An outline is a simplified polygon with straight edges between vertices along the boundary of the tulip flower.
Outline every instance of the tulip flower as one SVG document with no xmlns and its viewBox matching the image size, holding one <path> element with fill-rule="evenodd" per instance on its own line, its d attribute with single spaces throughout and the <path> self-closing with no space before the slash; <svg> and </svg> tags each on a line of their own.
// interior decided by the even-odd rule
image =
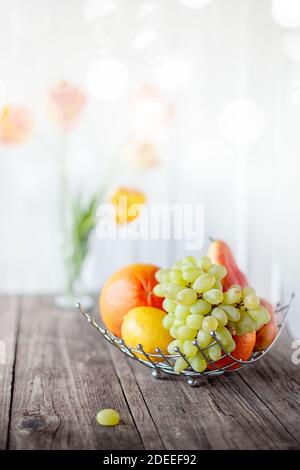
<svg viewBox="0 0 300 470">
<path fill-rule="evenodd" d="M 59 81 L 56 85 L 50 92 L 50 108 L 51 114 L 54 120 L 66 131 L 70 129 L 73 125 L 81 113 L 86 102 L 86 98 L 84 94 L 80 89 L 66 81 Z"/>
<path fill-rule="evenodd" d="M 122 187 L 114 193 L 111 199 L 111 203 L 114 205 L 116 213 L 116 223 L 119 225 L 131 222 L 137 218 L 140 214 L 141 210 L 141 206 L 145 204 L 146 200 L 144 193 L 134 190 Z"/>
<path fill-rule="evenodd" d="M 2 112 L 0 115 L 0 143 L 7 145 L 20 144 L 27 140 L 30 135 L 32 131 L 33 125 L 33 120 L 31 115 L 27 109 L 23 107 L 19 106 L 10 106 L 6 105 L 8 106 L 3 107 Z"/>
<path fill-rule="evenodd" d="M 125 155 L 126 159 L 130 160 L 134 165 L 143 170 L 151 169 L 151 168 L 155 167 L 159 164 L 159 160 L 156 148 L 154 144 L 150 141 L 145 141 L 139 142 L 132 143 L 128 145 L 125 151 Z"/>
</svg>

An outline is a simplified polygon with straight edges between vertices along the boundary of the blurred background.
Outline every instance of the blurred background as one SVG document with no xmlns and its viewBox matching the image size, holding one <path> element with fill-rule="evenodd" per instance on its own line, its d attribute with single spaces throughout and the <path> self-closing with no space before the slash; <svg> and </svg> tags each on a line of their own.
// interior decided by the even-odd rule
<svg viewBox="0 0 300 470">
<path fill-rule="evenodd" d="M 300 3 L 296 0 L 44 0 L 0 0 L 0 215 L 0 292 L 5 293 L 45 293 L 62 291 L 64 282 L 64 265 L 61 249 L 64 213 L 64 193 L 73 205 L 80 198 L 87 212 L 94 207 L 92 202 L 104 200 L 121 187 L 136 191 L 150 203 L 203 203 L 205 210 L 205 242 L 202 253 L 206 252 L 209 236 L 223 239 L 229 243 L 258 292 L 274 301 L 287 300 L 292 290 L 296 291 L 300 274 L 298 241 L 300 234 L 299 214 L 300 30 Z M 80 281 L 87 292 L 98 292 L 105 278 L 117 268 L 134 261 L 150 262 L 165 266 L 186 255 L 185 240 L 98 240 L 93 230 L 86 229 L 85 254 L 80 262 Z M 299 326 L 295 314 L 291 320 L 293 328 Z"/>
</svg>

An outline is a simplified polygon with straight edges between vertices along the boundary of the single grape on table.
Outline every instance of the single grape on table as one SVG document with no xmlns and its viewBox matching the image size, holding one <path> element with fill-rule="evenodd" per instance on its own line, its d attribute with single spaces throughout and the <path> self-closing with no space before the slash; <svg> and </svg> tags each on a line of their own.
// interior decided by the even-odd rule
<svg viewBox="0 0 300 470">
<path fill-rule="evenodd" d="M 120 420 L 120 416 L 118 412 L 116 410 L 107 408 L 109 409 L 103 409 L 99 411 L 98 412 L 96 416 L 96 420 L 98 424 L 105 426 L 114 426 L 118 424 Z"/>
</svg>

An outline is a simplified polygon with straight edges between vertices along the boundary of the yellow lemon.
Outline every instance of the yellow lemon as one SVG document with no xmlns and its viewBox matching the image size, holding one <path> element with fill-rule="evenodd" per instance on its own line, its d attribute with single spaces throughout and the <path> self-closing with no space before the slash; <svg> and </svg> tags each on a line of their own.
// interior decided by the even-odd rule
<svg viewBox="0 0 300 470">
<path fill-rule="evenodd" d="M 162 310 L 154 307 L 140 306 L 130 310 L 124 318 L 121 329 L 122 337 L 126 345 L 137 350 L 140 343 L 147 354 L 157 354 L 156 348 L 160 348 L 164 354 L 168 354 L 167 349 L 168 344 L 172 341 L 172 337 L 169 334 L 168 330 L 164 328 L 162 323 L 163 317 L 167 314 Z M 151 358 L 154 363 L 163 360 L 162 358 Z M 146 357 L 142 354 L 138 354 L 139 358 L 146 360 Z"/>
</svg>

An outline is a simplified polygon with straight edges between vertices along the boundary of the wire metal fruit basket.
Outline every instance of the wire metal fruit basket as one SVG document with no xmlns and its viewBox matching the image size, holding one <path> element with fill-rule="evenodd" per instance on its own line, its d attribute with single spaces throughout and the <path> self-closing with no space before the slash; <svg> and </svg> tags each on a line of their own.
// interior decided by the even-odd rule
<svg viewBox="0 0 300 470">
<path fill-rule="evenodd" d="M 87 321 L 110 343 L 129 357 L 152 369 L 152 376 L 156 378 L 162 378 L 164 374 L 169 374 L 183 377 L 187 379 L 187 383 L 192 387 L 196 387 L 200 385 L 201 379 L 221 376 L 226 373 L 233 373 L 239 371 L 244 367 L 255 363 L 265 356 L 273 346 L 278 339 L 283 330 L 293 298 L 296 294 L 292 294 L 287 305 L 277 304 L 275 311 L 278 327 L 278 332 L 274 340 L 265 350 L 261 351 L 253 352 L 250 358 L 246 361 L 236 358 L 225 349 L 218 340 L 214 332 L 210 332 L 214 341 L 204 348 L 201 348 L 196 340 L 193 342 L 209 366 L 204 372 L 195 372 L 192 368 L 189 360 L 179 348 L 176 348 L 176 354 L 166 354 L 159 348 L 156 349 L 156 354 L 147 353 L 143 348 L 142 344 L 139 344 L 136 349 L 126 345 L 123 339 L 117 337 L 102 324 L 99 324 L 86 310 L 81 303 L 76 304 L 77 308 Z M 219 344 L 222 350 L 223 354 L 218 361 L 211 361 L 207 354 L 207 349 L 215 344 Z M 174 362 L 181 356 L 189 366 L 184 371 L 178 372 L 174 370 Z M 229 358 L 231 362 L 219 368 L 218 363 L 225 358 Z"/>
</svg>

